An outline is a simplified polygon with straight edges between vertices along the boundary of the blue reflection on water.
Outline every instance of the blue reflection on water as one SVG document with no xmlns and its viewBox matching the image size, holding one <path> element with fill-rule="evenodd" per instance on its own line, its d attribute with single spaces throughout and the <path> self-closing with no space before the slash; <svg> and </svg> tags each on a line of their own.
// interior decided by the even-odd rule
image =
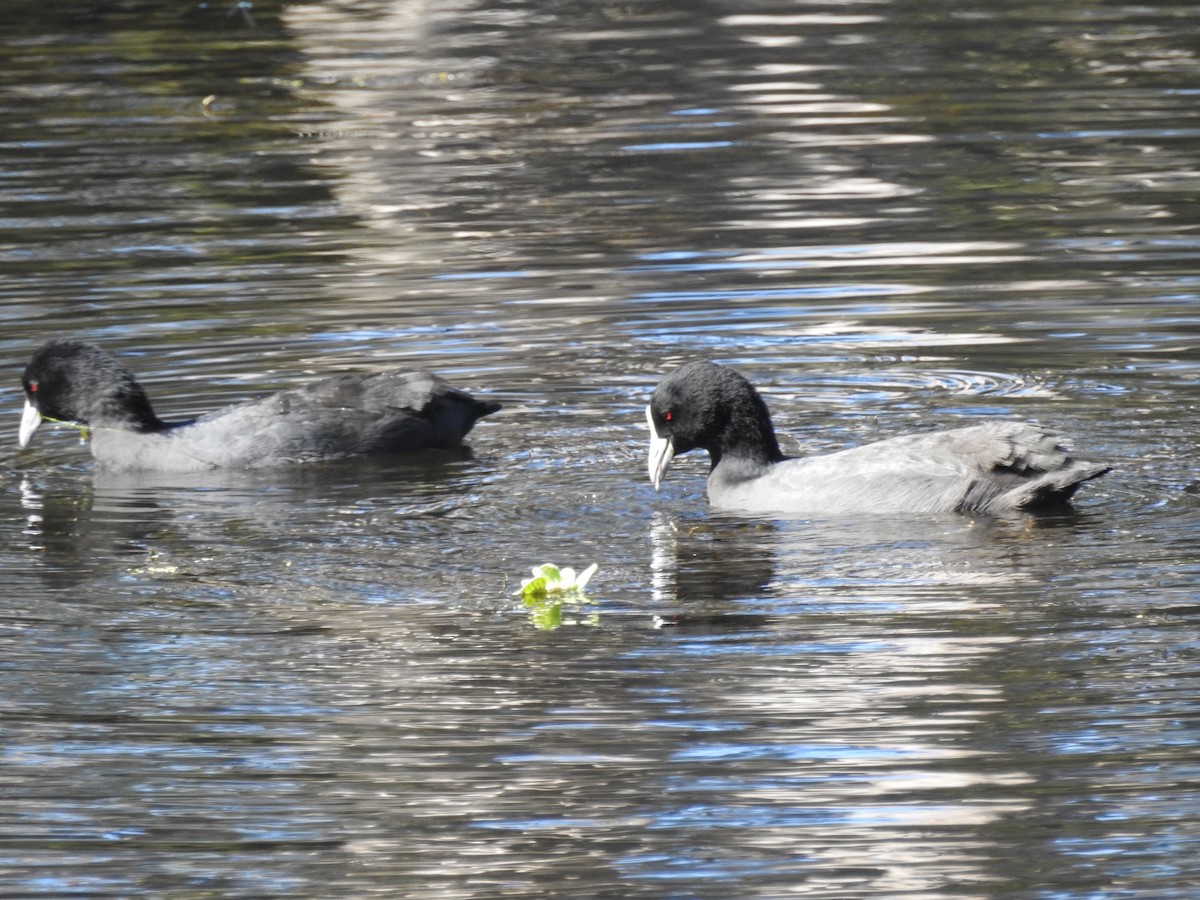
<svg viewBox="0 0 1200 900">
<path fill-rule="evenodd" d="M 734 141 L 703 141 L 701 142 L 670 142 L 623 145 L 621 149 L 629 151 L 652 152 L 689 150 L 714 149 L 727 148 L 735 145 Z"/>
<path fill-rule="evenodd" d="M 838 285 L 765 289 L 692 290 L 672 291 L 657 291 L 635 294 L 631 299 L 635 302 L 658 302 L 790 299 L 822 297 L 871 296 L 885 296 L 908 293 L 911 289 L 904 285 L 890 284 L 838 284 Z"/>
<path fill-rule="evenodd" d="M 694 746 L 676 752 L 671 758 L 677 761 L 689 761 L 693 760 L 716 761 L 760 759 L 792 760 L 834 759 L 838 760 L 859 759 L 925 759 L 928 752 L 924 747 L 909 748 L 823 744 L 771 744 L 745 742 L 737 744 L 713 743 Z"/>
</svg>

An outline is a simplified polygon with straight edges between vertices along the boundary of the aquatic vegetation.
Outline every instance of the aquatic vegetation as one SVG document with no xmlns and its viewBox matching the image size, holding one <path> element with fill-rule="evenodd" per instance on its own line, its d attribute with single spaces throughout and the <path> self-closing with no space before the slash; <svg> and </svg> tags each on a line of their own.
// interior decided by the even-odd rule
<svg viewBox="0 0 1200 900">
<path fill-rule="evenodd" d="M 521 597 L 525 606 L 529 608 L 532 624 L 539 629 L 552 630 L 566 624 L 598 625 L 599 613 L 594 611 L 583 617 L 564 617 L 564 608 L 584 612 L 591 602 L 584 592 L 585 586 L 598 569 L 598 564 L 593 564 L 577 574 L 572 567 L 560 568 L 552 564 L 546 563 L 532 568 L 532 577 L 524 580 L 515 594 Z"/>
</svg>

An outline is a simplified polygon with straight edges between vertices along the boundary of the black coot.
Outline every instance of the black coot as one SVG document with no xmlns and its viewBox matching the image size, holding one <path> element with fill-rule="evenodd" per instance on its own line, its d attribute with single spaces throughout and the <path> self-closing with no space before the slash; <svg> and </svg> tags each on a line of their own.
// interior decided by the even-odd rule
<svg viewBox="0 0 1200 900">
<path fill-rule="evenodd" d="M 356 456 L 457 447 L 478 419 L 499 410 L 500 404 L 476 399 L 434 375 L 421 371 L 339 375 L 212 412 L 190 421 L 170 423 L 160 420 L 132 373 L 96 345 L 72 340 L 54 340 L 39 348 L 23 374 L 26 403 L 19 434 L 19 445 L 25 447 L 44 418 L 88 426 L 96 465 L 112 471 L 184 472 L 226 467 L 247 468 L 310 463 Z"/>
<path fill-rule="evenodd" d="M 1001 420 L 971 427 L 898 437 L 831 454 L 805 458 L 786 458 L 780 451 L 767 407 L 755 388 L 734 370 L 708 362 L 690 362 L 661 380 L 646 411 L 650 431 L 649 474 L 656 490 L 674 456 L 698 448 L 708 451 L 712 465 L 706 489 L 713 507 L 750 512 L 770 512 L 806 516 L 901 513 L 995 513 L 1051 507 L 1066 503 L 1081 484 L 1109 472 L 1110 466 L 1079 460 L 1069 455 L 1058 436 L 1036 425 Z"/>
</svg>

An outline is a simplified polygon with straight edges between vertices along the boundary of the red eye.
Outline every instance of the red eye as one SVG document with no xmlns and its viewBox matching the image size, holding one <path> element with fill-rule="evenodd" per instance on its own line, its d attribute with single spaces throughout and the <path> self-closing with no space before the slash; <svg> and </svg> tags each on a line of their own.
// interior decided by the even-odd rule
<svg viewBox="0 0 1200 900">
<path fill-rule="evenodd" d="M 29 393 L 36 393 L 38 389 L 38 382 L 30 382 L 28 387 Z"/>
<path fill-rule="evenodd" d="M 671 411 L 666 411 L 663 416 L 664 420 L 669 422 L 673 419 L 673 415 Z"/>
</svg>

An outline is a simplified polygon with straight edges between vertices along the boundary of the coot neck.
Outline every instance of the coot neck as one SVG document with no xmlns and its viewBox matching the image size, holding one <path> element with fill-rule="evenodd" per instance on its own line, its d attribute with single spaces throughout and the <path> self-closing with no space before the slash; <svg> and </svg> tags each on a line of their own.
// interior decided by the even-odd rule
<svg viewBox="0 0 1200 900">
<path fill-rule="evenodd" d="M 135 385 L 135 389 L 125 391 L 103 403 L 93 414 L 89 423 L 95 427 L 107 427 L 142 433 L 158 433 L 169 429 L 173 426 L 163 421 L 155 414 L 149 400 L 139 386 Z"/>
<path fill-rule="evenodd" d="M 780 449 L 767 407 L 760 397 L 756 394 L 734 405 L 728 422 L 715 446 L 708 448 L 714 469 L 725 456 L 763 466 L 781 461 L 785 458 Z"/>
</svg>

